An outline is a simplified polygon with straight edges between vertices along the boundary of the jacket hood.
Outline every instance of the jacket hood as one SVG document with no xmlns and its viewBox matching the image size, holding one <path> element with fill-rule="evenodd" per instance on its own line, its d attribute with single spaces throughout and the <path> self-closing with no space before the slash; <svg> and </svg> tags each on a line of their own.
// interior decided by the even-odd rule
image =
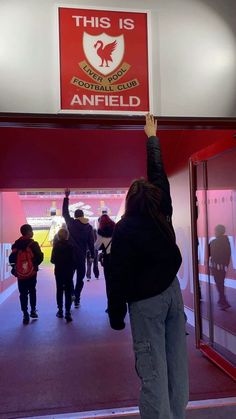
<svg viewBox="0 0 236 419">
<path fill-rule="evenodd" d="M 54 243 L 54 247 L 66 247 L 71 246 L 71 243 L 70 245 L 68 240 L 57 240 L 55 244 Z"/>
<path fill-rule="evenodd" d="M 78 217 L 76 218 L 75 219 L 75 220 L 79 220 L 82 224 L 88 224 L 89 223 L 89 219 L 84 217 Z"/>
<path fill-rule="evenodd" d="M 28 239 L 27 237 L 27 239 L 22 236 L 22 238 L 21 236 L 18 240 L 17 239 L 13 245 L 14 248 L 15 246 L 18 250 L 22 250 L 26 249 L 26 248 L 29 244 L 33 242 L 33 240 L 32 239 Z"/>
</svg>

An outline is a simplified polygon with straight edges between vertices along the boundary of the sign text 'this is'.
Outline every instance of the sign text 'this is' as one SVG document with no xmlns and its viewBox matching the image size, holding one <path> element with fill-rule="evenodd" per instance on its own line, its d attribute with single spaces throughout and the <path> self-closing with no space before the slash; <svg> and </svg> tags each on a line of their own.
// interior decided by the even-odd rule
<svg viewBox="0 0 236 419">
<path fill-rule="evenodd" d="M 110 18 L 106 17 L 96 17 L 76 16 L 72 16 L 72 17 L 75 21 L 76 28 L 77 27 L 83 27 L 88 28 L 86 27 L 99 28 L 103 28 L 103 29 L 107 28 L 111 28 L 112 24 Z M 117 22 L 118 24 L 118 28 L 120 29 L 133 30 L 135 27 L 134 21 L 133 19 L 125 18 L 119 18 Z"/>
</svg>

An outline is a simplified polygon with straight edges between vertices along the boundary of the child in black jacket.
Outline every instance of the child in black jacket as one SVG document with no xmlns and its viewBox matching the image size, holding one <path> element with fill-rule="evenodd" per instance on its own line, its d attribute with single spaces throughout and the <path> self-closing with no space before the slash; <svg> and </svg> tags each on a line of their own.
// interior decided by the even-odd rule
<svg viewBox="0 0 236 419">
<path fill-rule="evenodd" d="M 33 231 L 32 226 L 28 224 L 25 224 L 20 227 L 21 236 L 12 246 L 12 251 L 9 257 L 9 262 L 12 267 L 12 274 L 17 277 L 20 302 L 23 315 L 23 323 L 28 325 L 30 317 L 34 319 L 38 318 L 36 307 L 36 300 L 37 298 L 36 293 L 37 275 L 38 267 L 43 260 L 44 256 L 38 243 L 33 240 Z M 28 296 L 31 309 L 29 316 L 28 309 Z"/>
<path fill-rule="evenodd" d="M 65 319 L 69 322 L 73 321 L 70 313 L 72 300 L 71 299 L 71 295 L 73 287 L 74 263 L 74 257 L 73 246 L 68 242 L 69 234 L 68 230 L 62 228 L 58 232 L 58 239 L 54 244 L 51 257 L 51 261 L 55 266 L 54 270 L 56 282 L 56 297 L 58 309 L 56 316 L 63 319 L 63 292 L 65 295 Z"/>
</svg>

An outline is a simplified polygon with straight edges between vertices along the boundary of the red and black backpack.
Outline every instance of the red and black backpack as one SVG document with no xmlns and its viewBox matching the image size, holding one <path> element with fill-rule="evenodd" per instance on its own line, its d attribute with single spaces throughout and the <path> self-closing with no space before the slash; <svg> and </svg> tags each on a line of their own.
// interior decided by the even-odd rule
<svg viewBox="0 0 236 419">
<path fill-rule="evenodd" d="M 35 275 L 36 273 L 35 268 L 33 264 L 33 259 L 34 255 L 31 248 L 31 243 L 24 249 L 19 249 L 17 252 L 16 262 L 15 267 L 16 275 L 18 279 L 27 279 Z"/>
</svg>

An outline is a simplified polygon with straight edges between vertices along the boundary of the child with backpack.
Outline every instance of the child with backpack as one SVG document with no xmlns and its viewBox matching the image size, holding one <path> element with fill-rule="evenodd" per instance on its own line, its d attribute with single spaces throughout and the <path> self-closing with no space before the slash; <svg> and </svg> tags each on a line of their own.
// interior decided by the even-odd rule
<svg viewBox="0 0 236 419">
<path fill-rule="evenodd" d="M 65 318 L 68 322 L 72 322 L 71 311 L 73 284 L 73 278 L 75 267 L 74 254 L 74 250 L 72 245 L 68 242 L 69 234 L 68 230 L 62 227 L 57 234 L 57 239 L 54 243 L 51 256 L 51 261 L 55 266 L 54 272 L 56 281 L 56 297 L 58 309 L 56 316 L 59 318 L 63 318 L 64 315 L 63 310 L 63 293 L 65 296 Z"/>
<path fill-rule="evenodd" d="M 38 267 L 43 260 L 44 256 L 37 242 L 33 240 L 33 230 L 30 224 L 25 224 L 20 227 L 21 236 L 12 246 L 12 251 L 9 257 L 9 262 L 12 266 L 12 274 L 17 277 L 21 309 L 23 313 L 23 323 L 28 325 L 30 317 L 34 319 L 39 317 L 36 310 L 36 288 Z M 31 310 L 29 316 L 28 309 L 28 294 L 30 303 Z"/>
</svg>

